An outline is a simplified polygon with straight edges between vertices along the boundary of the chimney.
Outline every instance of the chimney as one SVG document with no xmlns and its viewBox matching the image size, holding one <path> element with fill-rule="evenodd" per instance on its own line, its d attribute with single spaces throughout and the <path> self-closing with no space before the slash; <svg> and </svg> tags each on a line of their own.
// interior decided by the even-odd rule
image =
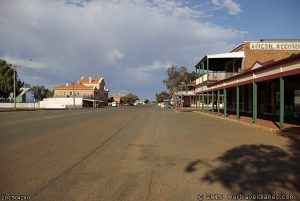
<svg viewBox="0 0 300 201">
<path fill-rule="evenodd" d="M 66 86 L 69 86 L 69 83 L 66 83 Z"/>
<path fill-rule="evenodd" d="M 89 77 L 89 83 L 92 83 L 92 77 Z"/>
</svg>

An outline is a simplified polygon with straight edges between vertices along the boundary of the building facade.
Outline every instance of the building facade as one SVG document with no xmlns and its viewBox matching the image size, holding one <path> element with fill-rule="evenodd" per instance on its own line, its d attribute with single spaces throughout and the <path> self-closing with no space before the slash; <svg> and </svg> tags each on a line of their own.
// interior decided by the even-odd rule
<svg viewBox="0 0 300 201">
<path fill-rule="evenodd" d="M 113 98 L 115 102 L 120 103 L 121 101 L 121 99 L 124 95 L 125 97 L 125 94 L 119 93 L 111 93 L 110 95 L 109 93 L 109 98 Z"/>
<path fill-rule="evenodd" d="M 241 114 L 252 115 L 253 123 L 256 123 L 257 116 L 277 119 L 278 118 L 280 122 L 279 128 L 284 128 L 284 121 L 299 121 L 300 115 L 299 104 L 300 85 L 298 84 L 300 80 L 300 40 L 262 40 L 256 41 L 244 42 L 230 52 L 226 53 L 204 56 L 196 65 L 196 71 L 199 75 L 196 84 L 195 92 L 196 96 L 196 108 L 205 111 L 222 111 L 226 117 L 229 112 L 234 113 L 239 119 Z"/>
<path fill-rule="evenodd" d="M 187 84 L 182 85 L 182 90 L 177 92 L 175 92 L 176 98 L 174 104 L 179 104 L 176 102 L 181 102 L 180 104 L 184 107 L 196 107 L 196 95 L 195 91 L 196 81 L 193 81 Z"/>
<path fill-rule="evenodd" d="M 83 99 L 83 106 L 94 107 L 103 106 L 107 106 L 108 102 L 108 90 L 105 86 L 105 83 L 103 78 L 102 77 L 98 77 L 94 78 L 90 77 L 86 78 L 87 77 L 81 77 L 80 80 L 74 83 L 66 83 L 66 85 L 59 86 L 55 86 L 54 89 L 54 98 L 65 97 L 63 98 L 68 98 L 68 97 L 72 98 L 78 97 Z"/>
</svg>

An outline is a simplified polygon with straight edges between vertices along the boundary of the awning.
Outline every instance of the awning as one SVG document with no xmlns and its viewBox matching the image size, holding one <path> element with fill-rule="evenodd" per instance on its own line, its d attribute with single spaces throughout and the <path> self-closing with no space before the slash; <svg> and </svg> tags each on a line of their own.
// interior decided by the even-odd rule
<svg viewBox="0 0 300 201">
<path fill-rule="evenodd" d="M 244 51 L 239 51 L 241 52 L 235 52 L 227 53 L 217 54 L 209 55 L 205 56 L 209 59 L 214 58 L 242 58 L 246 57 L 244 55 Z"/>
<path fill-rule="evenodd" d="M 215 64 L 216 65 L 219 66 L 223 64 L 224 64 L 231 59 L 242 59 L 245 57 L 244 52 L 245 51 L 238 51 L 240 52 L 235 52 L 225 53 L 217 54 L 207 55 L 200 60 L 195 67 L 197 68 L 201 68 L 201 63 L 203 62 L 206 69 L 207 62 L 205 62 L 208 58 L 209 63 L 209 69 L 214 70 L 218 70 L 216 69 L 211 69 L 210 67 L 212 66 L 213 68 Z M 211 65 L 212 63 L 213 65 Z"/>
</svg>

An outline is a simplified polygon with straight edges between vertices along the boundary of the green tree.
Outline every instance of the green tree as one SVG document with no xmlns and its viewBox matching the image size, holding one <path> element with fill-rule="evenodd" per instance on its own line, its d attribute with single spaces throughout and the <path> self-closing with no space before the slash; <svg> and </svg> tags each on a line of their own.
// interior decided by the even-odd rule
<svg viewBox="0 0 300 201">
<path fill-rule="evenodd" d="M 44 99 L 44 98 L 48 98 L 53 96 L 54 92 L 53 91 L 46 88 L 44 87 L 46 86 L 40 86 L 36 85 L 38 86 L 33 86 L 31 87 L 35 94 L 35 97 L 37 101 L 40 101 Z"/>
<path fill-rule="evenodd" d="M 147 104 L 149 103 L 149 100 L 147 99 L 145 99 L 144 103 Z"/>
<path fill-rule="evenodd" d="M 187 79 L 190 83 L 191 82 L 197 79 L 198 77 L 195 71 L 192 71 L 192 73 L 187 73 Z"/>
<path fill-rule="evenodd" d="M 111 103 L 115 101 L 114 98 L 115 97 L 109 97 L 108 100 L 109 103 Z"/>
<path fill-rule="evenodd" d="M 121 97 L 121 100 L 119 100 L 123 103 L 132 104 L 137 100 L 139 100 L 138 96 L 135 95 L 131 93 L 130 93 L 125 96 Z"/>
<path fill-rule="evenodd" d="M 5 60 L 0 59 L 0 99 L 6 99 L 9 97 L 10 93 L 13 93 L 14 85 L 14 71 L 13 66 L 12 64 L 8 64 Z M 16 94 L 18 94 L 20 90 L 24 83 L 19 80 L 18 77 L 17 71 L 15 72 L 16 78 Z"/>
<path fill-rule="evenodd" d="M 45 86 L 41 86 L 37 85 L 36 86 L 32 86 L 29 84 L 24 84 L 24 88 L 25 87 L 31 88 L 34 92 L 36 101 L 40 101 L 44 99 L 44 98 L 48 98 L 53 97 L 54 93 L 54 91 L 52 90 L 47 89 Z"/>
<path fill-rule="evenodd" d="M 177 91 L 181 90 L 181 87 L 182 83 L 189 83 L 187 68 L 184 66 L 179 67 L 173 66 L 171 66 L 171 67 L 167 69 L 167 79 L 163 80 L 163 82 L 169 90 L 171 96 L 173 96 Z"/>
<path fill-rule="evenodd" d="M 159 101 L 159 103 L 164 101 L 165 100 L 170 100 L 172 96 L 167 92 L 165 91 L 163 91 L 161 92 L 157 94 L 156 95 L 156 99 L 158 103 Z"/>
</svg>

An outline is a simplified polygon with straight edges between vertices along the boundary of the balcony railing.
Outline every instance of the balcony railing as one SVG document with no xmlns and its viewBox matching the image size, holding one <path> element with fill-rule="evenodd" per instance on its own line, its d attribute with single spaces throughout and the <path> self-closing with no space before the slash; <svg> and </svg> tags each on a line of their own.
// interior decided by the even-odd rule
<svg viewBox="0 0 300 201">
<path fill-rule="evenodd" d="M 201 76 L 200 78 L 196 79 L 196 85 L 201 84 L 203 82 L 208 82 L 206 81 L 214 82 L 223 80 L 227 78 L 238 74 L 237 72 L 209 72 L 211 73 L 207 73 Z"/>
<path fill-rule="evenodd" d="M 185 90 L 176 92 L 176 95 L 181 96 L 181 95 L 186 96 L 190 96 L 194 95 L 194 90 L 184 91 Z"/>
</svg>

